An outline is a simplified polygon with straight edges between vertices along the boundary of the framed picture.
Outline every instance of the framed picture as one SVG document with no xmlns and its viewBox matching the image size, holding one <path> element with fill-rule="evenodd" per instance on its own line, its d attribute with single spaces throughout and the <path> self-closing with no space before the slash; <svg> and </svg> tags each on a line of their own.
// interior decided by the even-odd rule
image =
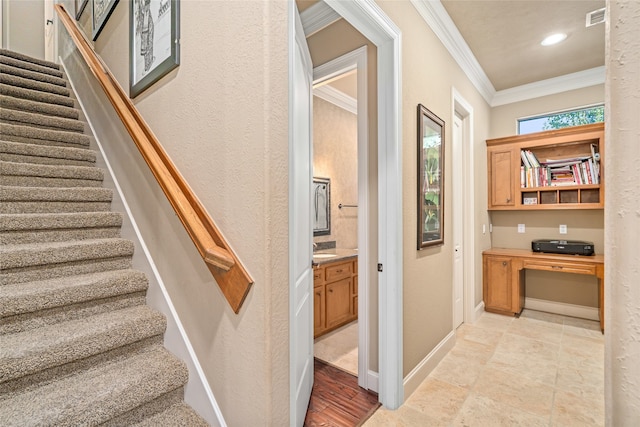
<svg viewBox="0 0 640 427">
<path fill-rule="evenodd" d="M 443 244 L 444 216 L 444 180 L 445 124 L 443 120 L 438 117 L 420 103 L 417 109 L 417 142 L 418 154 L 417 213 L 418 224 L 417 231 L 417 249 L 420 250 L 426 247 Z"/>
<path fill-rule="evenodd" d="M 312 194 L 313 206 L 313 236 L 328 235 L 331 233 L 330 220 L 331 213 L 330 206 L 330 179 L 326 178 L 314 177 L 313 180 Z"/>
<path fill-rule="evenodd" d="M 118 3 L 119 0 L 91 0 L 92 8 L 92 39 L 95 41 L 98 37 L 104 26 Z"/>
<path fill-rule="evenodd" d="M 170 71 L 179 65 L 179 0 L 132 0 L 130 15 L 130 97 L 134 98 L 152 85 Z"/>
<path fill-rule="evenodd" d="M 75 0 L 75 20 L 79 20 L 88 3 L 88 0 Z"/>
</svg>

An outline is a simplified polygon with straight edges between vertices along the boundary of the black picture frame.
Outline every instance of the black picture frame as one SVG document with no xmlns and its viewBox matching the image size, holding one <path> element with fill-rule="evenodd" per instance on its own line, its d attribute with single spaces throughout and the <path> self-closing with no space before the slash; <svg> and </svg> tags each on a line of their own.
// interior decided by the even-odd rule
<svg viewBox="0 0 640 427">
<path fill-rule="evenodd" d="M 75 0 L 75 20 L 79 20 L 86 7 L 88 3 L 88 0 Z"/>
<path fill-rule="evenodd" d="M 445 122 L 421 104 L 419 104 L 417 110 L 417 134 L 418 162 L 417 169 L 418 173 L 417 192 L 417 249 L 420 250 L 427 247 L 444 244 L 444 182 Z"/>
<path fill-rule="evenodd" d="M 134 98 L 150 87 L 168 73 L 179 65 L 179 0 L 132 0 L 130 12 L 130 83 L 129 94 L 130 98 Z"/>
<path fill-rule="evenodd" d="M 92 10 L 92 40 L 95 41 L 99 36 L 104 26 L 113 12 L 115 8 L 119 2 L 119 0 L 91 0 Z"/>
</svg>

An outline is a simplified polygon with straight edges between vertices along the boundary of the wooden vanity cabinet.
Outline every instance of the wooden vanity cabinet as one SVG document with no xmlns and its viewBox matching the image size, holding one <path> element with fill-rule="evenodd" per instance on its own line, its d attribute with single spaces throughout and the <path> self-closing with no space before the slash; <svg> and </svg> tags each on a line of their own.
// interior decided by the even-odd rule
<svg viewBox="0 0 640 427">
<path fill-rule="evenodd" d="M 485 310 L 503 313 L 512 313 L 517 312 L 517 307 L 513 307 L 513 284 L 512 277 L 513 271 L 511 259 L 507 257 L 493 256 L 483 256 L 483 290 L 485 306 Z"/>
<path fill-rule="evenodd" d="M 314 339 L 357 318 L 357 260 L 344 260 L 314 265 Z"/>
</svg>

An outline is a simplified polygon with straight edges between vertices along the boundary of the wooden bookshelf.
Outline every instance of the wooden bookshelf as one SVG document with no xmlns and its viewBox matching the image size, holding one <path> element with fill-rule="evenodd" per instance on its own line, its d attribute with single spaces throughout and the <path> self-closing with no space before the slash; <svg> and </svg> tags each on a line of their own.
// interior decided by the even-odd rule
<svg viewBox="0 0 640 427">
<path fill-rule="evenodd" d="M 542 210 L 565 209 L 604 209 L 604 123 L 595 124 L 487 140 L 488 178 L 489 187 L 488 210 Z M 574 158 L 578 168 L 583 167 L 580 177 L 574 176 L 570 183 L 567 177 L 553 179 L 554 175 L 548 170 L 552 166 Z M 531 175 L 537 175 L 538 179 L 527 179 L 527 171 L 523 175 L 523 170 L 531 169 Z M 532 156 L 527 155 L 523 157 L 522 152 L 530 152 Z M 539 165 L 534 169 L 536 159 Z M 551 170 L 556 171 L 558 167 L 554 166 Z M 593 153 L 597 153 L 594 159 Z"/>
</svg>

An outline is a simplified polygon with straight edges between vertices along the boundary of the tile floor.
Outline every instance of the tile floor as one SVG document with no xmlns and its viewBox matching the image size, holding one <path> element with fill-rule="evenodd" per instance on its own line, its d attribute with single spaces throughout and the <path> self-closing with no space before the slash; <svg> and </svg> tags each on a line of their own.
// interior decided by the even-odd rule
<svg viewBox="0 0 640 427">
<path fill-rule="evenodd" d="M 456 345 L 419 387 L 397 411 L 391 411 L 381 408 L 365 423 L 364 427 L 417 426 L 604 426 L 604 339 L 597 322 L 525 310 L 520 318 L 484 313 L 474 325 L 463 324 L 458 328 Z"/>
<path fill-rule="evenodd" d="M 354 321 L 331 332 L 316 339 L 314 343 L 314 357 L 315 357 L 333 366 L 337 367 L 357 376 L 358 374 L 358 322 Z"/>
</svg>

